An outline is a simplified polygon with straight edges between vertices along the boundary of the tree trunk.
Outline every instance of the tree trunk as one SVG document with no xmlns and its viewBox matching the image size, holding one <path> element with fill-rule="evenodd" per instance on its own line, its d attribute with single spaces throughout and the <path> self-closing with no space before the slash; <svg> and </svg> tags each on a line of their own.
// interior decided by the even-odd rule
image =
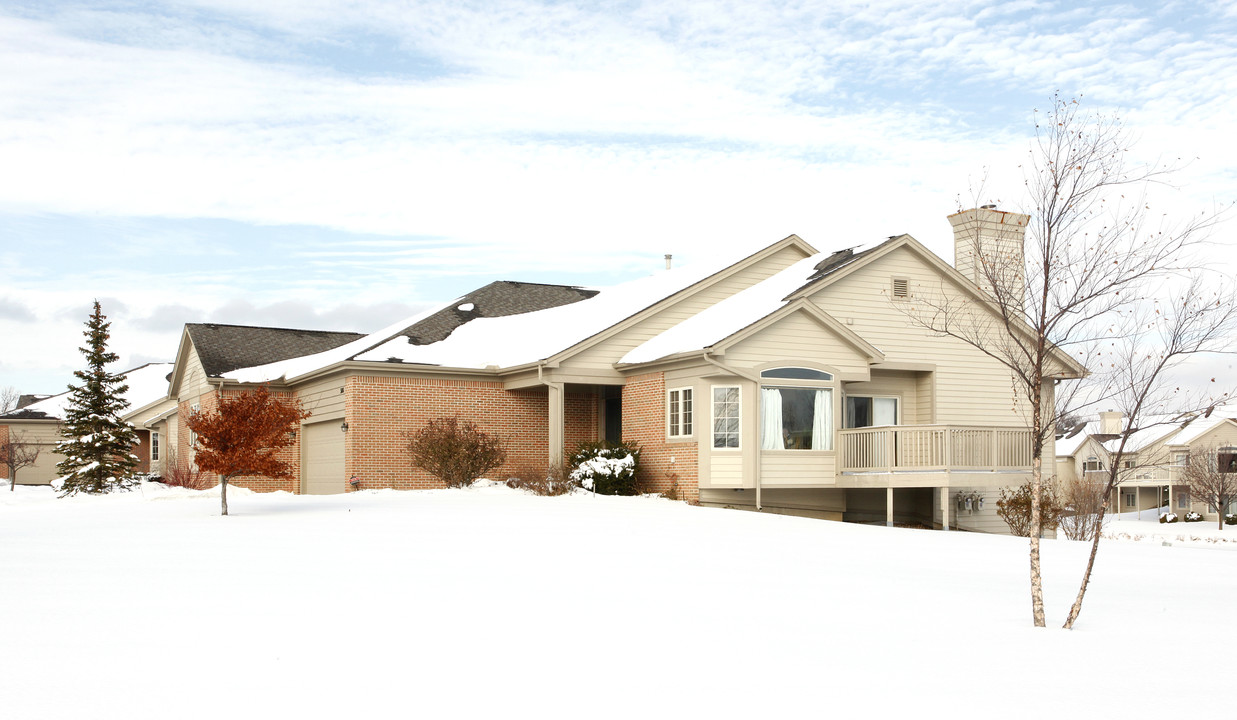
<svg viewBox="0 0 1237 720">
<path fill-rule="evenodd" d="M 1092 542 L 1087 565 L 1081 581 L 1078 593 L 1063 626 L 1064 629 L 1071 629 L 1080 613 L 1083 600 L 1089 584 L 1089 580 L 1093 569 L 1101 536 L 1103 521 L 1108 505 L 1107 499 L 1101 505 L 1094 524 Z"/>
<path fill-rule="evenodd" d="M 1040 494 L 1042 486 L 1042 456 L 1037 454 L 1033 461 L 1032 496 L 1032 513 L 1030 531 L 1030 573 L 1033 620 L 1035 627 L 1045 627 L 1046 623 L 1043 598 L 1040 553 L 1040 535 L 1042 531 L 1042 517 L 1040 501 Z"/>
<path fill-rule="evenodd" d="M 228 515 L 228 509 L 226 495 L 228 480 L 227 476 L 221 476 L 221 491 L 222 513 L 223 517 Z"/>
</svg>

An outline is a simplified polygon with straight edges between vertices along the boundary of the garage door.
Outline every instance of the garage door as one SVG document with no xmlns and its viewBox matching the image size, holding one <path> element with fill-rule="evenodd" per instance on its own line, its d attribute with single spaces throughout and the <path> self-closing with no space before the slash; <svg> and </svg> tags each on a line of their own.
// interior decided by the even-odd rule
<svg viewBox="0 0 1237 720">
<path fill-rule="evenodd" d="M 332 494 L 345 492 L 344 434 L 340 429 L 340 420 L 306 425 L 303 429 L 303 446 L 304 462 L 302 468 L 302 494 Z"/>
</svg>

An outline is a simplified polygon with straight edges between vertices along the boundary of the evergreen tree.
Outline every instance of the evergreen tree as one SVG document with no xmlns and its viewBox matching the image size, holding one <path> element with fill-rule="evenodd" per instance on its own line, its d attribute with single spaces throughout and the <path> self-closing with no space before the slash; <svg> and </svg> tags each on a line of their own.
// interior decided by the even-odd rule
<svg viewBox="0 0 1237 720">
<path fill-rule="evenodd" d="M 104 366 L 117 360 L 118 356 L 107 349 L 110 325 L 96 300 L 84 334 L 88 342 L 79 350 L 87 357 L 87 369 L 73 373 L 81 384 L 69 386 L 70 395 L 61 430 L 64 441 L 58 445 L 58 451 L 66 458 L 56 466 L 63 480 L 63 496 L 81 492 L 100 493 L 128 487 L 135 483 L 134 470 L 139 461 L 131 450 L 138 440 L 133 426 L 119 419 L 130 403 L 122 395 L 129 389 L 122 375 L 109 373 Z"/>
</svg>

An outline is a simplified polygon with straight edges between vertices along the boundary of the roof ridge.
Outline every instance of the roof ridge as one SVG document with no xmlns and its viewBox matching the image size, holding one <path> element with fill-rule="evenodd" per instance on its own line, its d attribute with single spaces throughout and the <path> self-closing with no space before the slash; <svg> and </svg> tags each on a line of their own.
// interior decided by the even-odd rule
<svg viewBox="0 0 1237 720">
<path fill-rule="evenodd" d="M 247 325 L 227 323 L 186 323 L 186 327 L 223 327 L 253 329 L 271 330 L 295 332 L 344 334 L 349 334 L 361 336 L 365 336 L 367 334 L 355 331 L 333 330 L 316 330 L 304 328 L 296 328 L 254 325 Z"/>
</svg>

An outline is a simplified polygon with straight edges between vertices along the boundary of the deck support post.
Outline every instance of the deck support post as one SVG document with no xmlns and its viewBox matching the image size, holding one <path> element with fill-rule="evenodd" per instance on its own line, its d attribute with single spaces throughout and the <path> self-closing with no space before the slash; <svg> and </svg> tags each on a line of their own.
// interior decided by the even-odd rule
<svg viewBox="0 0 1237 720">
<path fill-rule="evenodd" d="M 939 492 L 940 498 L 942 525 L 942 529 L 947 531 L 950 529 L 949 508 L 949 486 L 941 487 Z"/>
<path fill-rule="evenodd" d="M 893 521 L 894 491 L 892 487 L 888 487 L 886 495 L 886 527 L 893 527 Z"/>
</svg>

